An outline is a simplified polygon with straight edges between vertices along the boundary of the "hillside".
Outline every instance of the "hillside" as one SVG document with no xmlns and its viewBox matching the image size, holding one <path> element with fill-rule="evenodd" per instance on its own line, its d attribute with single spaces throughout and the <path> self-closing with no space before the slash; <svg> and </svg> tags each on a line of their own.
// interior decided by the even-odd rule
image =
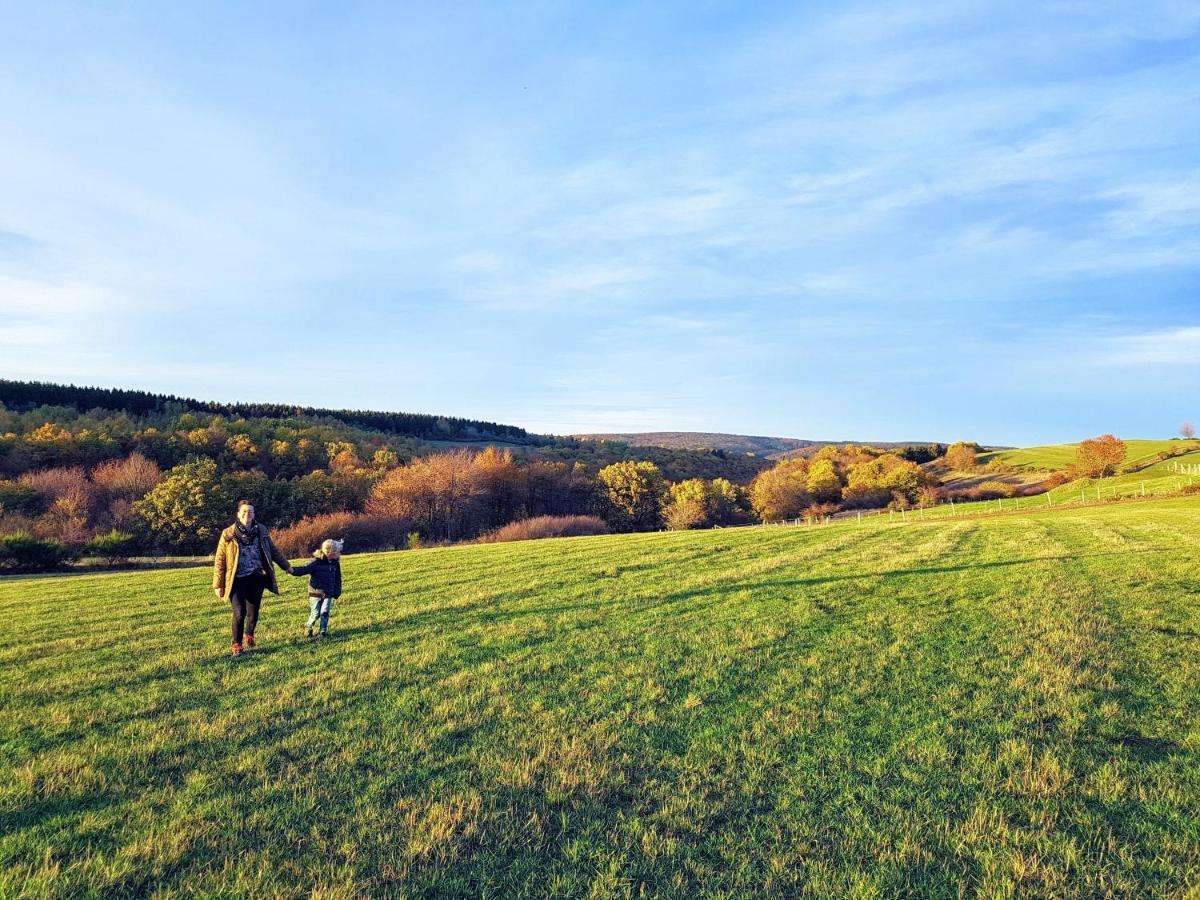
<svg viewBox="0 0 1200 900">
<path fill-rule="evenodd" d="M 925 519 L 955 517 L 987 509 L 1004 510 L 1033 509 L 1055 506 L 1079 506 L 1113 500 L 1177 494 L 1200 484 L 1200 450 L 1169 459 L 1158 461 L 1132 472 L 1101 478 L 1079 478 L 1044 492 L 1028 496 L 969 503 L 944 504 L 918 513 Z M 1019 472 L 1016 478 L 1028 477 L 1029 471 Z"/>
<path fill-rule="evenodd" d="M 656 447 L 687 450 L 714 450 L 732 454 L 751 454 L 770 459 L 779 459 L 806 453 L 824 446 L 849 443 L 865 443 L 871 446 L 888 449 L 930 445 L 929 441 L 901 442 L 822 441 L 791 438 L 700 432 L 643 432 L 637 433 L 588 434 L 575 435 L 579 440 L 615 441 L 638 447 Z"/>
<path fill-rule="evenodd" d="M 939 522 L 873 522 L 588 538 L 347 557 L 347 596 L 334 607 L 334 639 L 324 646 L 297 642 L 305 612 L 298 580 L 264 607 L 260 651 L 236 661 L 225 658 L 227 607 L 212 599 L 203 570 L 0 580 L 0 685 L 5 711 L 0 730 L 9 775 L 0 787 L 0 894 L 427 896 L 897 896 L 1178 896 L 1196 888 L 1200 862 L 1200 659 L 1195 557 L 1200 498 Z"/>
<path fill-rule="evenodd" d="M 1066 469 L 1076 461 L 1079 443 L 1069 443 L 1034 447 L 996 450 L 978 455 L 980 463 L 985 464 L 994 459 L 998 459 L 1020 470 L 1062 471 Z M 1158 453 L 1175 451 L 1187 442 L 1176 440 L 1125 440 L 1128 450 L 1126 463 L 1135 465 L 1150 461 Z"/>
<path fill-rule="evenodd" d="M 381 450 L 406 463 L 415 457 L 462 448 L 477 452 L 489 446 L 508 450 L 523 461 L 546 460 L 572 465 L 578 462 L 593 472 L 616 461 L 647 460 L 657 464 L 669 480 L 719 477 L 744 484 L 769 465 L 765 460 L 703 449 L 691 450 L 533 434 L 519 427 L 455 417 L 385 411 L 324 409 L 279 403 L 235 403 L 197 400 L 135 390 L 99 388 L 0 379 L 0 479 L 39 468 L 94 464 L 138 450 L 165 467 L 197 454 L 218 459 L 224 470 L 261 468 L 273 478 L 281 471 L 302 475 L 329 463 L 321 455 L 330 444 L 349 445 L 365 462 Z M 273 447 L 287 444 L 293 450 L 300 439 L 317 449 L 303 459 L 273 460 Z M 243 435 L 254 444 L 254 452 L 235 459 L 224 451 L 226 439 Z"/>
<path fill-rule="evenodd" d="M 0 379 L 0 406 L 19 412 L 41 406 L 61 406 L 81 413 L 97 409 L 124 413 L 131 416 L 185 412 L 213 414 L 229 418 L 262 419 L 296 418 L 339 423 L 357 429 L 366 429 L 392 435 L 431 440 L 456 440 L 472 442 L 491 439 L 524 444 L 548 443 L 548 438 L 530 434 L 522 428 L 477 420 L 428 414 L 319 408 L 280 403 L 235 403 L 199 400 L 136 390 L 88 387 L 39 382 L 25 382 Z"/>
</svg>

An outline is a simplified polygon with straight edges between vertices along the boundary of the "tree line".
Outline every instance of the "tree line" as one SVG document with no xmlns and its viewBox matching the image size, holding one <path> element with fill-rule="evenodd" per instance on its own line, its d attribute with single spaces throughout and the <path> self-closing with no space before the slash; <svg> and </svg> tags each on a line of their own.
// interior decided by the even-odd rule
<svg viewBox="0 0 1200 900">
<path fill-rule="evenodd" d="M 429 414 L 333 409 L 272 403 L 223 403 L 135 390 L 75 386 L 33 381 L 0 380 L 0 403 L 15 411 L 40 406 L 62 406 L 81 412 L 96 409 L 126 412 L 132 414 L 197 412 L 232 418 L 287 418 L 299 416 L 324 419 L 364 429 L 372 429 L 389 434 L 432 440 L 494 440 L 535 445 L 550 442 L 548 438 L 530 434 L 524 428 L 485 421 Z"/>
</svg>

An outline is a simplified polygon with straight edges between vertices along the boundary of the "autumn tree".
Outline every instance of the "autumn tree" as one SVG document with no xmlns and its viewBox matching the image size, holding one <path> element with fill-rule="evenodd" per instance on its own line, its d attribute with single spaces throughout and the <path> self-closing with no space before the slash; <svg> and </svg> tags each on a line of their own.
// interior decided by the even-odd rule
<svg viewBox="0 0 1200 900">
<path fill-rule="evenodd" d="M 376 450 L 372 457 L 372 466 L 381 471 L 386 471 L 394 468 L 399 465 L 399 458 L 396 452 L 387 446 Z"/>
<path fill-rule="evenodd" d="M 456 540 L 477 530 L 480 519 L 478 507 L 482 492 L 472 470 L 472 454 L 464 449 L 417 458 L 409 464 L 392 470 L 373 487 L 366 509 L 372 515 L 408 520 L 426 536 L 446 540 Z"/>
<path fill-rule="evenodd" d="M 480 527 L 486 529 L 504 525 L 516 518 L 525 508 L 527 496 L 527 485 L 524 471 L 515 464 L 512 452 L 489 446 L 471 459 L 472 476 L 478 490 L 483 517 Z"/>
<path fill-rule="evenodd" d="M 571 464 L 546 460 L 535 460 L 525 468 L 527 514 L 531 517 L 544 516 L 567 516 L 593 513 L 600 507 L 600 499 L 597 483 L 588 473 L 581 461 Z"/>
<path fill-rule="evenodd" d="M 1104 477 L 1114 474 L 1126 458 L 1127 448 L 1125 443 L 1111 434 L 1105 434 L 1098 437 L 1085 440 L 1080 443 L 1077 453 L 1077 467 L 1079 472 L 1090 477 Z"/>
<path fill-rule="evenodd" d="M 666 491 L 666 483 L 658 467 L 654 463 L 646 461 L 621 461 L 607 466 L 599 471 L 598 478 L 604 488 L 609 522 L 618 531 L 645 531 L 658 529 L 662 523 L 663 496 Z"/>
<path fill-rule="evenodd" d="M 816 502 L 822 503 L 840 500 L 842 484 L 833 461 L 827 458 L 813 461 L 809 467 L 806 480 L 806 490 Z"/>
<path fill-rule="evenodd" d="M 239 433 L 230 437 L 226 444 L 226 450 L 235 465 L 241 468 L 250 468 L 256 465 L 259 459 L 259 451 L 249 434 Z"/>
<path fill-rule="evenodd" d="M 710 484 L 710 517 L 713 525 L 731 525 L 745 520 L 745 510 L 744 489 L 731 483 L 727 478 L 714 478 Z"/>
<path fill-rule="evenodd" d="M 973 471 L 978 464 L 975 444 L 959 441 L 949 446 L 945 454 L 946 463 L 953 471 Z"/>
<path fill-rule="evenodd" d="M 798 458 L 780 461 L 774 468 L 759 473 L 752 482 L 750 488 L 751 503 L 756 515 L 764 522 L 777 522 L 799 517 L 804 508 L 812 504 L 812 495 L 807 491 L 808 459 Z"/>
<path fill-rule="evenodd" d="M 843 490 L 843 501 L 847 506 L 868 507 L 881 506 L 901 498 L 908 502 L 916 501 L 922 487 L 933 484 L 935 480 L 918 465 L 891 454 L 883 454 L 875 459 L 852 466 L 847 473 L 846 486 Z"/>
<path fill-rule="evenodd" d="M 663 517 L 670 530 L 684 530 L 707 527 L 711 524 L 711 513 L 714 505 L 711 486 L 701 479 L 689 479 L 671 485 L 668 492 L 669 498 L 663 512 Z"/>
</svg>

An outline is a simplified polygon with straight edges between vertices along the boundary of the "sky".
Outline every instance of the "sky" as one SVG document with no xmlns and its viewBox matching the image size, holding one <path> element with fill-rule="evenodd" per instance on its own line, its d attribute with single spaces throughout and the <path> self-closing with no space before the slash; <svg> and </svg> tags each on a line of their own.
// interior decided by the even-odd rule
<svg viewBox="0 0 1200 900">
<path fill-rule="evenodd" d="M 1111 432 L 1124 437 L 1171 437 L 1183 420 L 1200 421 L 1200 2 L 681 3 L 0 3 L 0 377 L 146 389 L 215 400 L 270 401 L 462 415 L 554 433 L 691 429 L 834 440 L 957 440 L 1022 446 Z"/>
</svg>

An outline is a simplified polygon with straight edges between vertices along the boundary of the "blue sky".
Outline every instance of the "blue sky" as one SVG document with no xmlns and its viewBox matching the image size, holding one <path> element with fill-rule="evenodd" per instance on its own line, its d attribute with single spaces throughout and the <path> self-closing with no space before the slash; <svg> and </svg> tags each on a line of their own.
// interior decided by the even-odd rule
<svg viewBox="0 0 1200 900">
<path fill-rule="evenodd" d="M 1200 2 L 1137 3 L 625 3 L 465 4 L 0 4 L 0 375 L 143 388 L 208 398 L 427 411 L 492 419 L 541 431 L 711 430 L 830 439 L 959 439 L 1014 445 L 1069 440 L 1110 430 L 1127 437 L 1171 436 L 1183 419 L 1200 420 Z"/>
</svg>

